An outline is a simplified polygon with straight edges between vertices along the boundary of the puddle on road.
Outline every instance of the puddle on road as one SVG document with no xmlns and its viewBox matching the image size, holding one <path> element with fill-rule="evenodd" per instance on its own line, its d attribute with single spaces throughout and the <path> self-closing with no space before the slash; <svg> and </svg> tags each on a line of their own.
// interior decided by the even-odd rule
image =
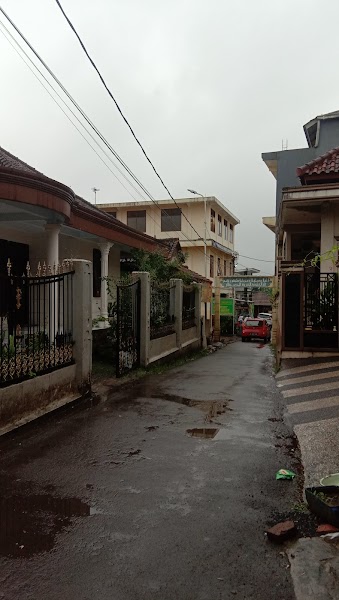
<svg viewBox="0 0 339 600">
<path fill-rule="evenodd" d="M 230 401 L 230 399 L 222 401 L 208 400 L 195 400 L 179 396 L 167 394 L 158 394 L 153 396 L 164 400 L 181 404 L 187 406 L 191 407 L 196 408 L 206 413 L 205 417 L 205 421 L 208 422 L 220 415 L 224 414 L 228 410 L 233 410 L 227 406 Z"/>
<path fill-rule="evenodd" d="M 91 515 L 90 506 L 77 498 L 62 498 L 48 495 L 12 496 L 0 499 L 0 555 L 15 558 L 28 558 L 38 553 L 50 551 L 54 547 L 56 535 L 72 523 L 74 518 L 87 516 Z"/>
<path fill-rule="evenodd" d="M 190 429 L 186 430 L 186 433 L 192 437 L 195 437 L 207 439 L 213 439 L 219 431 L 219 429 L 217 428 L 192 428 L 194 429 Z"/>
</svg>

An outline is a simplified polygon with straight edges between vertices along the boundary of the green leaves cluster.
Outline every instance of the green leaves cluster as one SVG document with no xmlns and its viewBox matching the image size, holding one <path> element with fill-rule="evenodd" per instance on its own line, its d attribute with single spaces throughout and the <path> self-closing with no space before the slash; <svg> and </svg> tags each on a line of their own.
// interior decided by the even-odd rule
<svg viewBox="0 0 339 600">
<path fill-rule="evenodd" d="M 182 266 L 185 261 L 185 255 L 181 253 L 178 257 L 170 261 L 160 252 L 148 252 L 142 249 L 133 251 L 132 255 L 137 271 L 148 272 L 150 273 L 151 280 L 159 282 L 159 283 L 166 282 L 173 278 L 178 278 L 183 280 L 185 284 L 190 284 L 193 280 L 192 276 L 183 269 Z"/>
</svg>

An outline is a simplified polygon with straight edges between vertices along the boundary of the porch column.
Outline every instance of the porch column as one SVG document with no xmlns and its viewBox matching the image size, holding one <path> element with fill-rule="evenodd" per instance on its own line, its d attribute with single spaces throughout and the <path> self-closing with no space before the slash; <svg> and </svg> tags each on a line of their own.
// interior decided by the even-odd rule
<svg viewBox="0 0 339 600">
<path fill-rule="evenodd" d="M 48 288 L 48 294 L 46 297 L 46 302 L 48 303 L 46 312 L 48 316 L 45 323 L 50 344 L 56 347 L 57 339 L 56 337 L 63 325 L 60 321 L 58 297 L 59 285 L 54 279 L 49 281 Z M 60 225 L 47 223 L 45 227 L 46 233 L 46 266 L 51 268 L 52 275 L 56 274 L 59 261 L 59 239 Z M 46 274 L 50 274 L 48 270 Z"/>
<path fill-rule="evenodd" d="M 49 224 L 47 223 L 45 227 L 46 233 L 46 262 L 47 268 L 50 264 L 53 274 L 54 264 L 57 268 L 59 261 L 59 242 L 60 224 Z"/>
<path fill-rule="evenodd" d="M 108 268 L 109 252 L 113 245 L 114 244 L 106 242 L 99 245 L 101 252 L 101 316 L 108 320 L 108 291 L 107 286 Z"/>
</svg>

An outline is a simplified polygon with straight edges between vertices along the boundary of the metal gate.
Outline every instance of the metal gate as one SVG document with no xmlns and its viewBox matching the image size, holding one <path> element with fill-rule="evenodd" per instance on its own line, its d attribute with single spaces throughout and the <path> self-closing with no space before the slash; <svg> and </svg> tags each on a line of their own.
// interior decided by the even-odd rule
<svg viewBox="0 0 339 600">
<path fill-rule="evenodd" d="M 336 273 L 320 273 L 318 271 L 313 273 L 305 273 L 304 312 L 304 346 L 309 347 L 338 348 L 338 281 Z"/>
<path fill-rule="evenodd" d="M 140 280 L 130 284 L 117 286 L 117 351 L 116 366 L 117 378 L 121 376 L 140 365 Z"/>
</svg>

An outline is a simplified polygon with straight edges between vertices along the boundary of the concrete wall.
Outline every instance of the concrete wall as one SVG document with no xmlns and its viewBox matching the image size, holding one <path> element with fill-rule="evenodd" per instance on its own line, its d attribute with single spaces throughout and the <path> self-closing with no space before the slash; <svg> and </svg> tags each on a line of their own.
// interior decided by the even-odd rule
<svg viewBox="0 0 339 600">
<path fill-rule="evenodd" d="M 74 341 L 73 356 L 76 364 L 60 368 L 50 373 L 37 376 L 19 383 L 0 388 L 0 434 L 15 428 L 74 400 L 89 392 L 91 387 L 92 351 L 92 310 L 91 306 L 92 270 L 90 261 L 74 261 L 73 292 L 73 337 Z"/>
<path fill-rule="evenodd" d="M 172 279 L 170 283 L 173 291 L 173 295 L 171 300 L 174 320 L 175 333 L 153 340 L 150 339 L 150 299 L 151 295 L 150 284 L 150 275 L 146 272 L 134 272 L 133 276 L 140 279 L 141 285 L 140 335 L 140 360 L 141 366 L 146 367 L 151 363 L 161 359 L 172 354 L 193 348 L 200 347 L 202 344 L 200 333 L 201 316 L 201 285 L 196 285 L 195 300 L 195 304 L 196 326 L 187 330 L 182 330 L 183 281 L 178 279 Z"/>
<path fill-rule="evenodd" d="M 176 333 L 164 337 L 152 340 L 150 340 L 149 353 L 149 363 L 151 363 L 178 350 L 176 343 Z"/>
</svg>

